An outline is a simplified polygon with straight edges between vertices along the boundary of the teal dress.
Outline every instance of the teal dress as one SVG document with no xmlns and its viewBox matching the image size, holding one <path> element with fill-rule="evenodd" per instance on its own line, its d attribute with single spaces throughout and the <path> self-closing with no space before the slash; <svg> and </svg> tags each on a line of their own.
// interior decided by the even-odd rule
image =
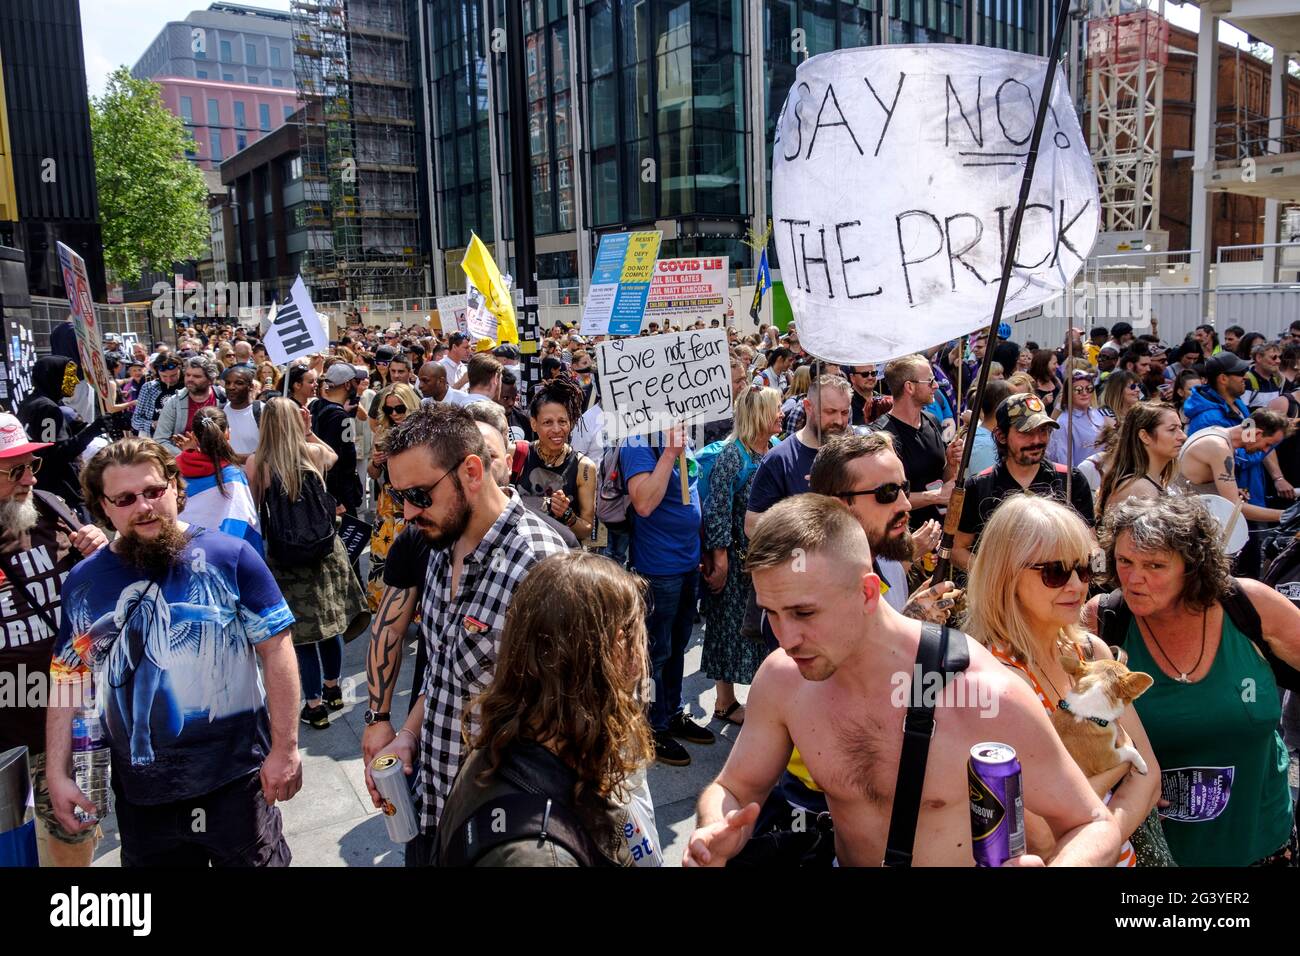
<svg viewBox="0 0 1300 956">
<path fill-rule="evenodd" d="M 1179 866 L 1247 866 L 1286 846 L 1293 826 L 1291 798 L 1287 778 L 1289 756 L 1278 730 L 1281 714 L 1278 689 L 1268 664 L 1225 614 L 1220 645 L 1208 675 L 1192 684 L 1183 684 L 1161 672 L 1134 618 L 1125 641 L 1130 670 L 1148 673 L 1155 682 L 1134 704 L 1161 768 L 1161 796 L 1172 804 L 1160 811 L 1168 843 Z"/>
</svg>

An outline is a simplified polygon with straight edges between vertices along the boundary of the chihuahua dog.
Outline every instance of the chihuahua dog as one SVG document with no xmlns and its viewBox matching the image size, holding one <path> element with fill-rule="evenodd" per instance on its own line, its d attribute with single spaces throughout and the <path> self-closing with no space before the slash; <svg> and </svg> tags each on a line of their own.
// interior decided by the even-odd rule
<svg viewBox="0 0 1300 956">
<path fill-rule="evenodd" d="M 1064 745 L 1086 776 L 1090 777 L 1128 761 L 1144 776 L 1147 772 L 1147 764 L 1116 721 L 1128 706 L 1152 685 L 1153 678 L 1145 673 L 1128 671 L 1126 657 L 1118 648 L 1112 648 L 1117 660 L 1082 661 L 1072 655 L 1061 655 L 1060 662 L 1073 681 L 1073 687 L 1051 716 L 1053 725 Z"/>
</svg>

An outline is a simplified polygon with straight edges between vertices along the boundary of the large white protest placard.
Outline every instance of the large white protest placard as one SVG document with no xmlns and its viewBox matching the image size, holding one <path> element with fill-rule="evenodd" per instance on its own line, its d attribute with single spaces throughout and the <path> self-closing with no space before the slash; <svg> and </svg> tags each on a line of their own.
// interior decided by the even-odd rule
<svg viewBox="0 0 1300 956">
<path fill-rule="evenodd" d="M 732 414 L 731 380 L 726 336 L 722 328 L 610 340 L 599 345 L 597 352 L 600 390 L 606 433 L 613 441 L 637 434 L 652 434 L 676 424 L 702 424 L 727 418 Z"/>
<path fill-rule="evenodd" d="M 885 361 L 968 333 L 991 321 L 1000 278 L 1007 233 L 1015 209 L 1044 76 L 1045 59 L 981 47 L 933 44 L 844 50 L 815 56 L 801 63 L 777 126 L 773 158 L 774 242 L 804 350 L 831 362 L 857 364 Z M 1097 185 L 1090 156 L 1063 79 L 1058 68 L 1008 292 L 1006 314 L 1025 311 L 1057 295 L 1075 276 L 1091 249 L 1099 229 Z"/>
<path fill-rule="evenodd" d="M 264 341 L 270 359 L 279 366 L 298 358 L 325 352 L 328 347 L 328 335 L 312 303 L 302 278 L 298 276 L 290 291 L 290 298 L 278 304 L 270 318 Z"/>
</svg>

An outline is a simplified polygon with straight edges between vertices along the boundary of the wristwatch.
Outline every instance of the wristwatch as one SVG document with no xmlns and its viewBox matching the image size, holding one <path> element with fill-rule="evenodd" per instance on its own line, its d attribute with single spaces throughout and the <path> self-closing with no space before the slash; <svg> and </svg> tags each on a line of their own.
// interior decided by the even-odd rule
<svg viewBox="0 0 1300 956">
<path fill-rule="evenodd" d="M 376 712 L 366 708 L 363 715 L 363 722 L 368 726 L 380 722 L 384 722 L 390 719 L 390 712 Z"/>
</svg>

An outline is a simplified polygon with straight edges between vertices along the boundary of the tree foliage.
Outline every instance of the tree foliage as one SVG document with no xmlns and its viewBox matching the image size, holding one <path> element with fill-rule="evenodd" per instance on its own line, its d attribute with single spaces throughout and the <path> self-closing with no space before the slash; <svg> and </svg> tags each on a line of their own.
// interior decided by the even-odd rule
<svg viewBox="0 0 1300 956">
<path fill-rule="evenodd" d="M 202 257 L 210 239 L 206 181 L 201 171 L 184 156 L 194 141 L 181 119 L 166 109 L 157 83 L 133 78 L 125 66 L 112 73 L 103 96 L 91 100 L 91 124 L 106 266 L 116 279 L 132 285 L 147 268 L 167 270 L 174 261 Z"/>
</svg>

